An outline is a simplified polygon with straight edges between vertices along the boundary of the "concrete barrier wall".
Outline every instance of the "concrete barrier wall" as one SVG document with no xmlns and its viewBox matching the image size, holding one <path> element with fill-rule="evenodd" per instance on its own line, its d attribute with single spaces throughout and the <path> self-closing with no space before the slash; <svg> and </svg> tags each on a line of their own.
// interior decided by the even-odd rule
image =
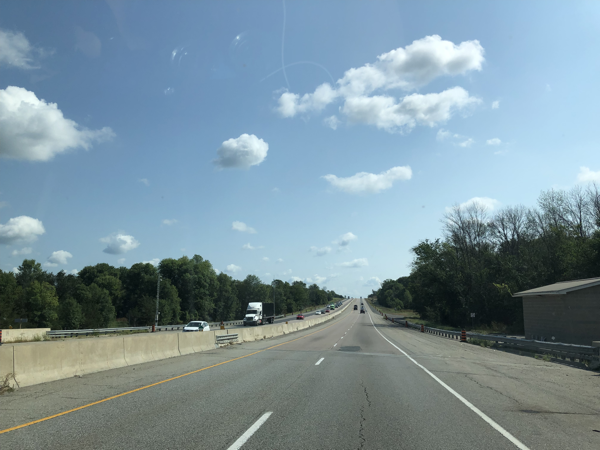
<svg viewBox="0 0 600 450">
<path fill-rule="evenodd" d="M 97 339 L 85 339 L 77 340 L 78 344 L 79 362 L 79 374 L 84 374 L 128 366 L 127 365 L 124 352 L 124 337 L 116 337 Z"/>
<path fill-rule="evenodd" d="M 50 331 L 50 328 L 31 328 L 29 329 L 2 329 L 2 342 L 4 343 L 33 341 L 35 339 L 41 340 L 45 336 L 47 331 Z"/>
<path fill-rule="evenodd" d="M 14 350 L 14 374 L 17 381 L 21 387 L 71 377 L 80 374 L 79 350 L 78 352 L 79 343 L 76 339 L 72 341 L 27 343 L 15 345 Z"/>
<path fill-rule="evenodd" d="M 19 386 L 21 387 L 122 367 L 215 349 L 216 335 L 238 333 L 238 342 L 248 342 L 283 335 L 329 321 L 344 311 L 347 306 L 330 315 L 313 317 L 304 321 L 291 321 L 287 324 L 277 324 L 262 327 L 251 327 L 195 333 L 158 333 L 45 342 L 34 342 L 4 345 L 0 346 L 0 376 L 2 380 L 9 374 L 14 374 Z M 36 329 L 38 333 L 42 330 L 45 334 L 46 329 Z M 34 329 L 7 331 L 30 331 Z M 10 386 L 16 386 L 13 381 Z"/>
<path fill-rule="evenodd" d="M 8 373 L 13 373 L 14 365 L 13 357 L 14 351 L 14 345 L 2 345 L 0 348 L 0 372 L 1 380 L 2 382 Z"/>
</svg>

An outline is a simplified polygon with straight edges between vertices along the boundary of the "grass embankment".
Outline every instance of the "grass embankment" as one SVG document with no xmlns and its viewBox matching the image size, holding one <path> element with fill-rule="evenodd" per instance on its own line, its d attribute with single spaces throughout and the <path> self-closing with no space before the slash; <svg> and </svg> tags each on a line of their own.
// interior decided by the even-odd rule
<svg viewBox="0 0 600 450">
<path fill-rule="evenodd" d="M 381 306 L 377 303 L 373 303 L 369 301 L 371 305 L 384 314 L 405 316 L 408 321 L 412 323 L 421 324 L 428 327 L 451 331 L 460 331 L 464 328 L 450 326 L 423 319 L 420 316 L 416 311 L 410 310 L 394 310 L 394 309 Z M 511 334 L 510 330 L 506 325 L 493 322 L 490 326 L 486 325 L 467 326 L 463 329 L 467 331 L 482 334 Z"/>
</svg>

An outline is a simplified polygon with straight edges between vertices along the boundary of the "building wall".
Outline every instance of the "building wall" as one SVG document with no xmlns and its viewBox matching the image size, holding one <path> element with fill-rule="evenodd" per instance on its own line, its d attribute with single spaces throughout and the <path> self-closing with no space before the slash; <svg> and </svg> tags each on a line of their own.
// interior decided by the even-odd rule
<svg viewBox="0 0 600 450">
<path fill-rule="evenodd" d="M 523 308 L 525 335 L 526 339 L 532 339 L 545 340 L 549 342 L 558 342 L 585 345 L 591 345 L 593 341 L 600 341 L 600 285 L 590 288 L 578 290 L 564 295 L 529 297 L 523 297 Z"/>
</svg>

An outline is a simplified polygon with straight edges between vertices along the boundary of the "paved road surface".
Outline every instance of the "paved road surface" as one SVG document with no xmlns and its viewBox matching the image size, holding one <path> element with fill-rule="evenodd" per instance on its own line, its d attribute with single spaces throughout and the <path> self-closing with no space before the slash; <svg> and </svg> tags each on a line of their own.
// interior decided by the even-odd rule
<svg viewBox="0 0 600 450">
<path fill-rule="evenodd" d="M 368 314 L 360 314 L 351 307 L 331 322 L 298 333 L 252 343 L 25 388 L 0 397 L 0 431 L 25 424 L 139 388 L 143 389 L 15 430 L 0 433 L 0 449 L 113 449 L 117 448 L 172 449 L 203 448 L 214 449 L 515 449 L 600 449 L 600 417 L 600 374 L 448 340 L 392 325 L 370 310 Z"/>
</svg>

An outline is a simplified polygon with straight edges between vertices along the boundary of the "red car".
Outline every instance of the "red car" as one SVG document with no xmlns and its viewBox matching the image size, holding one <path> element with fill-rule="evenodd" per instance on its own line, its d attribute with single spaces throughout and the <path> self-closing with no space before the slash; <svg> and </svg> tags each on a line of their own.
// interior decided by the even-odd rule
<svg viewBox="0 0 600 450">
<path fill-rule="evenodd" d="M 326 313 L 330 313 L 330 309 L 326 309 L 325 313 L 326 311 Z"/>
<path fill-rule="evenodd" d="M 304 320 L 304 315 L 302 314 L 298 314 L 297 316 L 297 320 Z"/>
</svg>

